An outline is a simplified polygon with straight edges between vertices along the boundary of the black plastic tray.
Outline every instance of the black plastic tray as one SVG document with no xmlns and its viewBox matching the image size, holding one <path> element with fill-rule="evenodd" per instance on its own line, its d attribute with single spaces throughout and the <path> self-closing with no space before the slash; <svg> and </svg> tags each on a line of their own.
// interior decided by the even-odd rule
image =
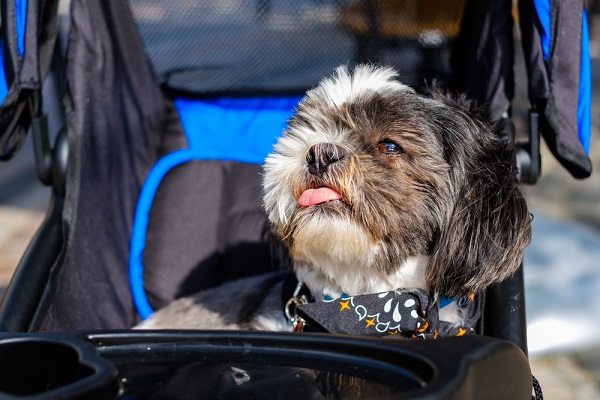
<svg viewBox="0 0 600 400">
<path fill-rule="evenodd" d="M 517 346 L 509 342 L 483 336 L 448 338 L 432 341 L 397 339 L 374 339 L 324 334 L 299 334 L 241 331 L 115 331 L 105 332 L 62 334 L 0 334 L 0 399 L 196 399 L 200 398 L 287 399 L 353 398 L 460 399 L 531 399 L 531 375 L 527 358 Z"/>
</svg>

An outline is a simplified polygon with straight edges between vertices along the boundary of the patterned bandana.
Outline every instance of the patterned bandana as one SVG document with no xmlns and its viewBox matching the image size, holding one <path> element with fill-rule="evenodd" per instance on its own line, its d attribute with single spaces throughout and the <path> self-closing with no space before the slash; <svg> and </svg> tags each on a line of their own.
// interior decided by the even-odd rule
<svg viewBox="0 0 600 400">
<path fill-rule="evenodd" d="M 455 299 L 459 312 L 466 324 L 458 326 L 438 319 L 439 307 L 430 294 L 420 289 L 399 289 L 394 291 L 340 298 L 303 304 L 299 304 L 296 308 L 296 312 L 313 330 L 334 333 L 374 336 L 398 335 L 404 337 L 430 339 L 436 339 L 441 336 L 460 336 L 475 332 L 475 327 L 481 314 L 481 302 L 479 298 L 473 295 Z"/>
</svg>

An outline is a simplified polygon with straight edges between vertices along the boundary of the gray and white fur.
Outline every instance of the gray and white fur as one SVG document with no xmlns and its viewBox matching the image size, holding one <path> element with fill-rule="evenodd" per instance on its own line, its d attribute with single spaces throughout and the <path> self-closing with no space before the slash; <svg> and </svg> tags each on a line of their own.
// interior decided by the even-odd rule
<svg viewBox="0 0 600 400">
<path fill-rule="evenodd" d="M 474 107 L 463 97 L 451 97 L 434 88 L 429 95 L 423 95 L 398 81 L 396 72 L 392 68 L 360 65 L 351 72 L 343 66 L 306 94 L 264 166 L 264 205 L 273 233 L 289 250 L 298 280 L 306 284 L 316 299 L 381 292 L 401 288 L 424 288 L 438 295 L 459 296 L 482 292 L 488 286 L 508 278 L 518 267 L 530 238 L 530 216 L 516 179 L 514 148 L 488 120 L 484 111 Z M 189 298 L 177 300 L 141 324 L 139 328 L 251 329 L 290 330 L 290 324 L 284 317 L 281 304 L 282 274 L 274 274 L 232 282 Z M 307 190 L 329 188 L 338 198 L 301 206 L 298 201 Z M 460 314 L 455 307 L 444 307 L 440 319 L 460 323 Z"/>
</svg>

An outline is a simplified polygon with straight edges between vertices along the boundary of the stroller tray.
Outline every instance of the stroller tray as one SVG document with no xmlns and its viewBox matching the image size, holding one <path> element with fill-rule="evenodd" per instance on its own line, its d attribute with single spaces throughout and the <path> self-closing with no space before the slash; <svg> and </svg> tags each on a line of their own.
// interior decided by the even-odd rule
<svg viewBox="0 0 600 400">
<path fill-rule="evenodd" d="M 269 398 L 303 399 L 336 398 L 406 398 L 415 399 L 438 398 L 450 399 L 489 398 L 530 398 L 531 376 L 527 359 L 518 347 L 508 342 L 483 336 L 476 336 L 429 341 L 392 339 L 382 340 L 324 334 L 299 334 L 241 331 L 111 331 L 73 334 L 6 334 L 0 337 L 1 370 L 11 372 L 0 374 L 0 399 L 38 399 L 53 398 L 76 399 L 149 399 L 228 398 L 262 399 Z M 19 360 L 9 355 L 20 354 Z"/>
</svg>

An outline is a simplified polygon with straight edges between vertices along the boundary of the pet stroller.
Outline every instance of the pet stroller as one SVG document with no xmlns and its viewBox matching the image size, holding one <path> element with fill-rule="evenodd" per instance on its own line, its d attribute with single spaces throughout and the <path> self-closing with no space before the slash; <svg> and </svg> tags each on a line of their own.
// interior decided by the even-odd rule
<svg viewBox="0 0 600 400">
<path fill-rule="evenodd" d="M 432 1 L 349 1 L 163 2 L 159 0 L 72 0 L 68 19 L 58 19 L 56 0 L 2 1 L 3 64 L 6 84 L 0 118 L 0 155 L 7 160 L 18 149 L 28 128 L 32 127 L 39 178 L 54 189 L 47 217 L 24 256 L 6 292 L 0 311 L 0 398 L 138 399 L 155 398 L 344 398 L 354 395 L 391 398 L 530 398 L 533 381 L 527 360 L 522 272 L 487 291 L 477 335 L 431 341 L 378 339 L 336 335 L 235 331 L 129 331 L 143 317 L 175 298 L 237 278 L 280 268 L 286 257 L 270 244 L 260 201 L 260 164 L 303 92 L 340 65 L 368 61 L 395 65 L 407 82 L 417 87 L 434 77 L 490 107 L 492 117 L 504 124 L 508 135 L 515 139 L 509 117 L 513 88 L 513 10 L 511 1 L 449 1 L 447 9 Z M 591 167 L 585 152 L 589 131 L 577 126 L 577 112 L 585 114 L 585 70 L 571 61 L 587 58 L 574 41 L 583 38 L 581 2 L 520 2 L 518 14 L 529 77 L 530 129 L 517 154 L 523 182 L 535 182 L 539 173 L 539 130 L 556 156 L 578 179 L 590 175 Z M 50 147 L 40 91 L 49 69 L 64 86 L 65 125 Z M 54 41 L 69 38 L 66 55 Z"/>
</svg>

